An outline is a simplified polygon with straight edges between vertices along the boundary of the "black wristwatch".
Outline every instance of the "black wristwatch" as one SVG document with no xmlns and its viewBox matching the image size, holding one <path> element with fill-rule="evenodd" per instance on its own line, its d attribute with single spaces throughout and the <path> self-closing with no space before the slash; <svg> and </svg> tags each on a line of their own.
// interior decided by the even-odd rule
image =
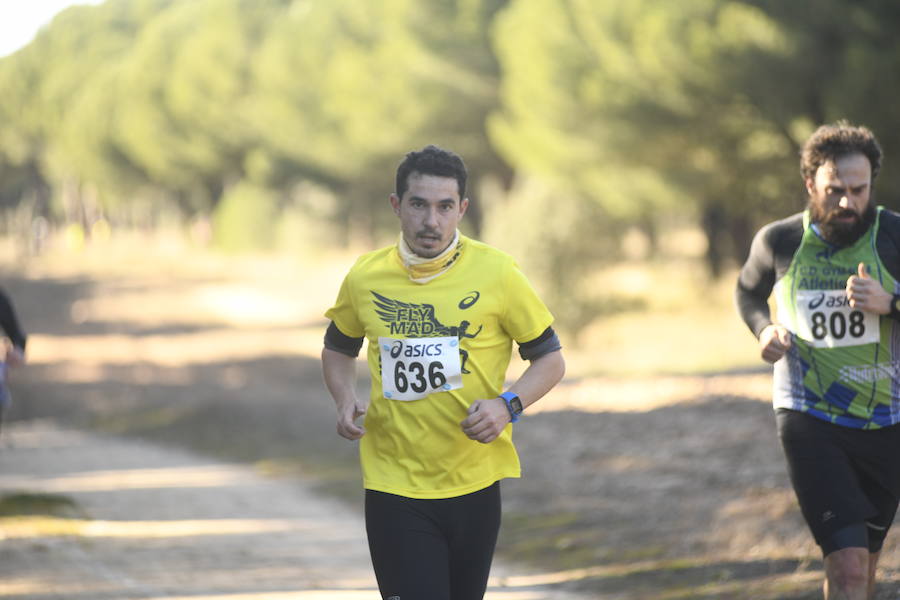
<svg viewBox="0 0 900 600">
<path fill-rule="evenodd" d="M 892 319 L 900 321 L 900 294 L 894 294 L 890 306 L 890 311 L 887 315 Z"/>
<path fill-rule="evenodd" d="M 504 392 L 498 395 L 505 401 L 507 408 L 510 414 L 510 422 L 513 423 L 517 422 L 523 411 L 523 406 L 520 398 L 515 393 L 509 392 Z"/>
</svg>

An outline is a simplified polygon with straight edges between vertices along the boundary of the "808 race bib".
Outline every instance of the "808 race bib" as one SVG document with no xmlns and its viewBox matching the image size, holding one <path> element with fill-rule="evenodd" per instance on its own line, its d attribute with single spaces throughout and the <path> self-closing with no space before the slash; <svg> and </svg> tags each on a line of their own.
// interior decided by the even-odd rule
<svg viewBox="0 0 900 600">
<path fill-rule="evenodd" d="M 419 400 L 435 392 L 446 391 L 463 387 L 458 337 L 453 336 L 443 337 L 415 338 L 397 339 L 385 337 L 378 338 L 381 361 L 382 389 L 385 398 L 404 401 Z"/>
<path fill-rule="evenodd" d="M 797 334 L 813 346 L 832 348 L 880 342 L 879 316 L 874 313 L 868 313 L 851 307 L 844 290 L 815 291 L 804 290 L 796 292 L 797 318 Z"/>
</svg>

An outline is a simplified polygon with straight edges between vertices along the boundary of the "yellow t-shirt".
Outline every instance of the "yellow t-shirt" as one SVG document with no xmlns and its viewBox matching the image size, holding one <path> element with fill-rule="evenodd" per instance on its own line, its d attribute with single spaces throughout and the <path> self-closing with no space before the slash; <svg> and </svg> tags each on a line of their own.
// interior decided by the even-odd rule
<svg viewBox="0 0 900 600">
<path fill-rule="evenodd" d="M 365 488 L 416 498 L 450 498 L 478 491 L 505 477 L 520 477 L 520 467 L 509 425 L 496 440 L 487 445 L 468 439 L 460 426 L 472 401 L 495 397 L 501 392 L 514 341 L 522 343 L 538 338 L 554 319 L 510 256 L 481 242 L 461 236 L 461 257 L 448 271 L 424 285 L 411 282 L 394 245 L 361 256 L 344 279 L 336 303 L 326 314 L 346 336 L 368 338 L 367 358 L 372 382 L 369 405 L 364 424 L 367 431 L 359 443 Z M 445 353 L 448 346 L 458 347 L 460 387 L 429 393 L 420 399 L 408 401 L 387 398 L 424 382 L 444 383 L 445 379 L 429 360 L 430 349 L 442 345 L 426 343 L 441 336 Z M 395 364 L 389 348 L 420 339 L 419 354 L 400 355 Z M 382 359 L 390 364 L 387 381 L 382 382 Z"/>
</svg>

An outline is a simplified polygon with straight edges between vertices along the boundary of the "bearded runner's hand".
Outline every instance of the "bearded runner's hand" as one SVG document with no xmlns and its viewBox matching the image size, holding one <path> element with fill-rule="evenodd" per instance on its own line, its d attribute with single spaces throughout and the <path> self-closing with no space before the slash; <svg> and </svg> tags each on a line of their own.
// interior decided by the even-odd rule
<svg viewBox="0 0 900 600">
<path fill-rule="evenodd" d="M 511 419 L 510 414 L 505 402 L 502 398 L 497 398 L 478 400 L 472 403 L 468 410 L 468 417 L 460 424 L 463 431 L 470 439 L 486 444 L 495 440 L 502 432 Z"/>
<path fill-rule="evenodd" d="M 781 359 L 791 346 L 791 333 L 784 326 L 777 324 L 771 324 L 762 330 L 759 337 L 759 344 L 762 358 L 769 363 L 774 363 Z"/>
<path fill-rule="evenodd" d="M 871 278 L 867 271 L 864 263 L 859 263 L 857 275 L 849 277 L 846 287 L 846 293 L 851 307 L 867 312 L 883 315 L 890 313 L 891 303 L 894 297 L 882 287 L 881 283 Z"/>
</svg>

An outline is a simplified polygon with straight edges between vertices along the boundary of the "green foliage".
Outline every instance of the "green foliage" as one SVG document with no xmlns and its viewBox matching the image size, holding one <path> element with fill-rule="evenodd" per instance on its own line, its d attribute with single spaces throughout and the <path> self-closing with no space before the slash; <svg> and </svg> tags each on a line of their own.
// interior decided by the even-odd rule
<svg viewBox="0 0 900 600">
<path fill-rule="evenodd" d="M 889 35 L 898 20 L 897 9 L 880 2 L 854 3 L 835 0 L 811 10 L 808 2 L 693 0 L 675 3 L 663 0 L 599 3 L 582 0 L 515 0 L 496 24 L 496 49 L 507 75 L 503 79 L 503 107 L 489 122 L 493 141 L 517 170 L 544 178 L 568 192 L 591 198 L 610 214 L 634 221 L 650 218 L 661 224 L 676 214 L 693 214 L 708 232 L 710 264 L 715 274 L 726 256 L 743 257 L 752 226 L 801 207 L 802 190 L 797 173 L 797 149 L 816 124 L 845 117 L 871 124 L 888 147 L 896 130 L 887 119 L 876 121 L 891 101 L 879 93 L 887 88 L 877 71 L 862 65 L 878 65 L 883 73 L 892 72 L 900 47 Z"/>
<path fill-rule="evenodd" d="M 506 199 L 494 196 L 486 210 L 485 223 L 485 235 L 515 257 L 527 275 L 535 281 L 540 295 L 551 309 L 560 328 L 565 331 L 575 331 L 603 311 L 603 303 L 610 297 L 599 297 L 586 285 L 588 274 L 598 262 L 617 253 L 615 229 L 620 224 L 608 221 L 598 205 L 578 196 L 563 194 L 538 179 L 520 180 Z M 523 232 L 523 224 L 540 223 L 540 230 Z"/>
<path fill-rule="evenodd" d="M 218 247 L 230 252 L 241 252 L 272 248 L 276 240 L 277 224 L 279 209 L 277 196 L 269 190 L 247 183 L 240 183 L 227 190 L 213 215 L 213 240 Z"/>
<path fill-rule="evenodd" d="M 502 2 L 428 3 L 397 0 L 361 4 L 352 0 L 297 4 L 272 27 L 256 59 L 252 123 L 264 146 L 271 149 L 280 168 L 336 190 L 344 206 L 341 216 L 358 216 L 375 228 L 380 219 L 370 213 L 374 186 L 380 198 L 390 194 L 392 173 L 400 157 L 411 149 L 435 142 L 461 152 L 475 173 L 489 173 L 506 169 L 487 142 L 483 124 L 486 114 L 497 105 L 493 91 L 498 69 L 489 50 L 488 23 Z"/>
<path fill-rule="evenodd" d="M 289 202 L 292 229 L 326 233 L 330 243 L 381 239 L 397 225 L 382 200 L 391 192 L 394 167 L 405 152 L 434 142 L 462 153 L 472 173 L 469 225 L 478 236 L 490 197 L 480 198 L 485 181 L 495 182 L 505 202 L 528 215 L 516 225 L 522 238 L 554 239 L 544 251 L 548 281 L 567 286 L 593 265 L 568 267 L 583 260 L 606 261 L 617 257 L 621 232 L 636 225 L 652 239 L 674 220 L 692 219 L 705 229 L 712 273 L 743 255 L 755 227 L 802 206 L 803 190 L 797 175 L 797 150 L 816 125 L 844 117 L 873 127 L 889 156 L 878 186 L 880 200 L 891 200 L 900 193 L 900 170 L 890 168 L 890 157 L 900 152 L 900 130 L 893 126 L 894 81 L 888 76 L 900 68 L 899 7 L 876 0 L 849 1 L 715 0 L 596 2 L 589 0 L 327 0 L 109 0 L 97 6 L 77 6 L 63 12 L 27 47 L 0 62 L 0 205 L 34 204 L 36 213 L 86 221 L 96 212 L 127 222 L 150 203 L 165 212 L 176 204 L 186 218 L 217 212 L 227 190 L 251 188 L 272 197 L 288 198 L 301 186 L 319 186 L 330 198 L 328 215 L 314 215 Z M 560 208 L 546 220 L 537 207 L 550 198 Z M 594 235 L 563 235 L 587 227 Z"/>
</svg>

